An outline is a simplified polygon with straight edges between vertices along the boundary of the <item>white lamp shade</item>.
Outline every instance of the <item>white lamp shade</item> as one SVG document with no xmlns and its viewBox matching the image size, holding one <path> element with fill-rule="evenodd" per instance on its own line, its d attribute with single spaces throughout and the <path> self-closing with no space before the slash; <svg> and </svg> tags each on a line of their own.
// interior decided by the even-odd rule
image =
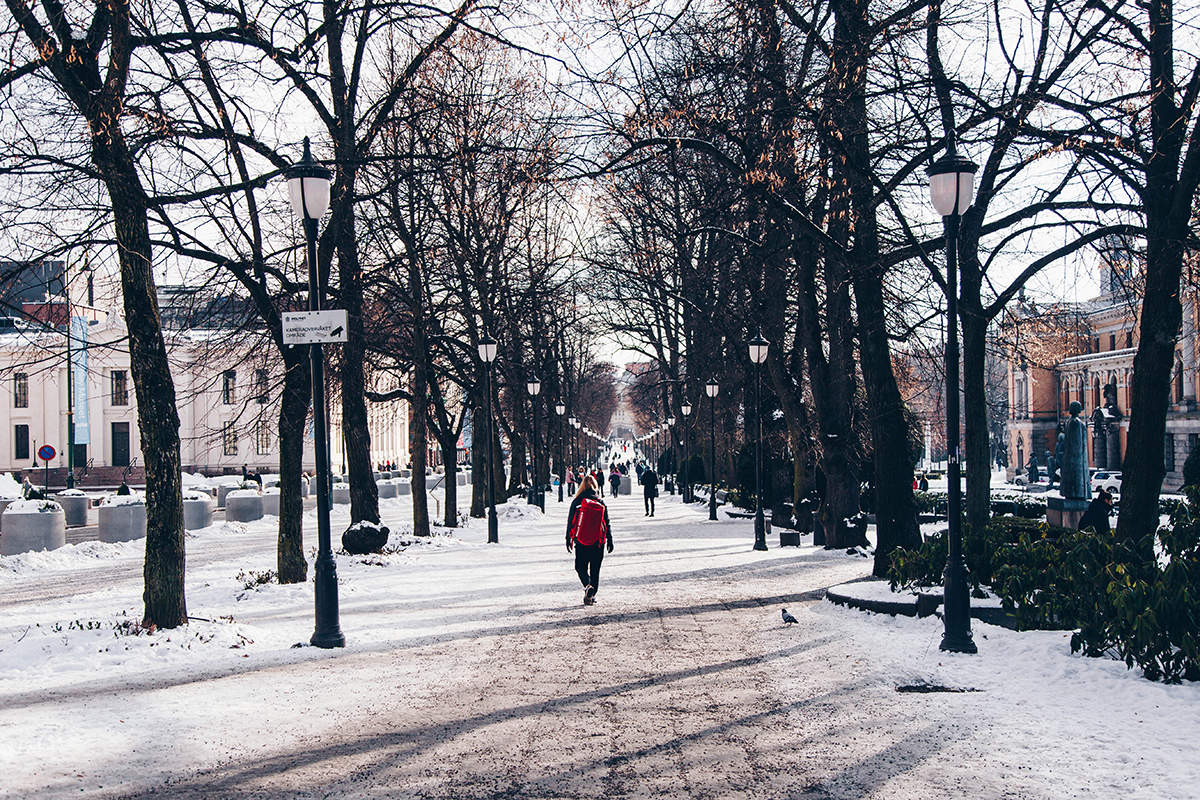
<svg viewBox="0 0 1200 800">
<path fill-rule="evenodd" d="M 310 142 L 306 136 L 303 145 L 303 152 L 300 160 L 284 171 L 288 184 L 290 202 L 293 213 L 298 220 L 311 219 L 320 219 L 325 213 L 329 205 L 332 173 L 313 158 L 310 151 Z"/>
<path fill-rule="evenodd" d="M 711 398 L 715 398 L 719 392 L 719 385 L 715 380 L 711 380 L 705 384 L 705 388 L 706 394 Z"/>
<path fill-rule="evenodd" d="M 667 425 L 670 426 L 674 426 L 677 419 L 673 416 L 667 418 Z"/>
<path fill-rule="evenodd" d="M 498 342 L 489 335 L 485 333 L 478 343 L 478 350 L 481 360 L 489 364 L 496 359 Z"/>
<path fill-rule="evenodd" d="M 530 395 L 539 395 L 541 384 L 539 379 L 533 376 L 527 383 L 527 389 Z"/>
<path fill-rule="evenodd" d="M 955 213 L 962 214 L 970 207 L 973 198 L 974 172 L 951 172 L 939 174 L 931 174 L 929 185 L 931 202 L 939 215 L 949 216 Z"/>
<path fill-rule="evenodd" d="M 289 195 L 293 212 L 297 219 L 320 219 L 328 209 L 330 197 L 330 180 L 317 177 L 293 177 L 288 180 Z"/>
<path fill-rule="evenodd" d="M 689 416 L 692 410 L 691 404 L 685 401 L 681 406 L 681 411 L 684 416 Z"/>
<path fill-rule="evenodd" d="M 760 364 L 766 360 L 769 346 L 769 342 L 763 337 L 760 329 L 756 337 L 748 342 L 749 354 L 753 363 Z"/>
<path fill-rule="evenodd" d="M 566 409 L 565 404 L 561 403 L 557 403 L 555 407 L 556 414 L 560 416 L 564 414 Z"/>
</svg>

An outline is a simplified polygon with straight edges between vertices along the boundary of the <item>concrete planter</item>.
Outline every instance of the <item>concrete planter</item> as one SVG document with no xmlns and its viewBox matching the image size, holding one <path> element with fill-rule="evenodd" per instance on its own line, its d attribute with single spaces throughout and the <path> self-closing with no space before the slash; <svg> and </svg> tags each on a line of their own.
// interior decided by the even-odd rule
<svg viewBox="0 0 1200 800">
<path fill-rule="evenodd" d="M 3 517 L 3 513 L 9 503 L 14 502 L 15 498 L 0 498 L 0 531 L 4 530 L 3 529 L 2 524 Z"/>
<path fill-rule="evenodd" d="M 0 533 L 0 555 L 14 555 L 26 552 L 58 549 L 66 544 L 66 527 L 65 514 L 61 506 L 51 501 L 25 501 L 7 500 L 0 524 L 4 532 Z M 38 508 L 47 508 L 50 510 L 33 510 Z"/>
<path fill-rule="evenodd" d="M 385 480 L 377 483 L 378 497 L 381 499 L 398 497 L 398 489 L 397 484 L 393 483 L 389 480 Z"/>
<path fill-rule="evenodd" d="M 405 480 L 396 484 L 398 496 L 409 496 L 412 492 L 411 483 Z"/>
<path fill-rule="evenodd" d="M 239 487 L 235 485 L 219 485 L 217 487 L 216 502 L 217 508 L 224 508 L 226 505 L 226 500 L 227 496 L 230 492 L 238 490 Z"/>
<path fill-rule="evenodd" d="M 277 490 L 265 490 L 262 497 L 263 512 L 264 516 L 274 516 L 278 517 L 280 512 L 280 492 Z"/>
<path fill-rule="evenodd" d="M 183 500 L 184 530 L 197 530 L 211 526 L 213 517 L 213 500 L 205 494 L 196 493 L 191 497 L 185 496 Z"/>
<path fill-rule="evenodd" d="M 332 502 L 335 504 L 350 504 L 350 488 L 348 484 L 335 484 L 332 491 Z"/>
<path fill-rule="evenodd" d="M 411 469 L 401 469 L 400 472 L 400 478 L 411 478 Z"/>
<path fill-rule="evenodd" d="M 145 538 L 147 529 L 146 516 L 146 507 L 143 501 L 117 505 L 107 505 L 102 503 L 98 510 L 99 529 L 98 537 L 101 542 L 114 543 Z"/>
<path fill-rule="evenodd" d="M 306 477 L 302 476 L 301 481 L 301 498 L 307 498 L 312 490 L 310 480 Z"/>
<path fill-rule="evenodd" d="M 228 493 L 225 500 L 225 521 L 246 522 L 258 520 L 264 516 L 264 508 L 262 495 L 253 490 L 239 490 Z"/>
<path fill-rule="evenodd" d="M 90 506 L 90 499 L 81 493 L 73 494 L 59 493 L 54 499 L 64 510 L 67 527 L 82 527 L 88 525 L 88 510 Z"/>
<path fill-rule="evenodd" d="M 468 474 L 460 472 L 456 474 L 456 481 L 458 486 L 466 486 L 468 483 Z"/>
</svg>

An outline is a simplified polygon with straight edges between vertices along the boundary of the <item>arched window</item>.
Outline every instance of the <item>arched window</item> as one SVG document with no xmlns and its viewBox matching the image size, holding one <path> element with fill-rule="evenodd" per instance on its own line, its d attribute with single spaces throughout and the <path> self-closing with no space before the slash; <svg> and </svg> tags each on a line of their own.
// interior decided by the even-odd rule
<svg viewBox="0 0 1200 800">
<path fill-rule="evenodd" d="M 1099 377 L 1094 378 L 1093 393 L 1093 400 L 1092 407 L 1097 408 L 1102 406 L 1101 382 Z"/>
<path fill-rule="evenodd" d="M 1181 360 L 1177 357 L 1174 370 L 1173 382 L 1174 403 L 1181 403 L 1184 397 L 1183 366 Z"/>
</svg>

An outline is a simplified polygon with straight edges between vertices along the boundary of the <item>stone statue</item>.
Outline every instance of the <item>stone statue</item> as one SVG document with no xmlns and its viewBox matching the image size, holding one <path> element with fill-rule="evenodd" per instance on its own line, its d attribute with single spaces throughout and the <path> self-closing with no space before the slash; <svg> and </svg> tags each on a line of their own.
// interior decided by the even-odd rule
<svg viewBox="0 0 1200 800">
<path fill-rule="evenodd" d="M 1099 469 L 1107 468 L 1107 444 L 1108 440 L 1107 431 L 1107 421 L 1105 412 L 1103 408 L 1097 407 L 1091 417 L 1092 422 L 1093 450 L 1094 465 Z"/>
<path fill-rule="evenodd" d="M 1079 417 L 1083 406 L 1077 401 L 1072 401 L 1069 408 L 1071 418 L 1066 425 L 1062 463 L 1060 467 L 1061 477 L 1060 492 L 1063 498 L 1088 499 L 1091 495 L 1088 466 L 1087 439 L 1087 424 Z"/>
<path fill-rule="evenodd" d="M 1117 387 L 1115 382 L 1106 384 L 1103 388 L 1104 401 L 1104 406 L 1109 412 L 1108 416 L 1114 417 L 1120 419 L 1122 415 L 1117 404 Z"/>
</svg>

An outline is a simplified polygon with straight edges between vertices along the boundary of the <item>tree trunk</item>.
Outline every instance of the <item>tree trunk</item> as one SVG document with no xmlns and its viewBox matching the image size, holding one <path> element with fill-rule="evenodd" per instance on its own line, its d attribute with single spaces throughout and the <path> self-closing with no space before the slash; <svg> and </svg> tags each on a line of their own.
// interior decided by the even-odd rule
<svg viewBox="0 0 1200 800">
<path fill-rule="evenodd" d="M 473 420 L 473 432 L 471 452 L 472 464 L 472 487 L 470 516 L 474 518 L 485 518 L 487 513 L 486 503 L 487 475 L 487 420 L 486 411 L 474 396 L 469 400 L 476 405 L 472 408 Z"/>
<path fill-rule="evenodd" d="M 412 492 L 414 536 L 430 536 L 428 497 L 426 490 L 427 457 L 429 437 L 428 424 L 428 385 L 423 332 L 418 320 L 413 329 L 414 352 L 418 356 L 414 360 L 412 390 L 413 401 L 411 406 L 412 416 L 410 432 L 412 469 Z"/>
<path fill-rule="evenodd" d="M 285 347 L 282 351 L 285 368 L 279 423 L 280 463 L 280 496 L 277 568 L 280 584 L 304 583 L 307 579 L 307 564 L 303 550 L 303 505 L 301 478 L 309 408 L 312 400 L 310 358 L 306 347 Z"/>
</svg>

